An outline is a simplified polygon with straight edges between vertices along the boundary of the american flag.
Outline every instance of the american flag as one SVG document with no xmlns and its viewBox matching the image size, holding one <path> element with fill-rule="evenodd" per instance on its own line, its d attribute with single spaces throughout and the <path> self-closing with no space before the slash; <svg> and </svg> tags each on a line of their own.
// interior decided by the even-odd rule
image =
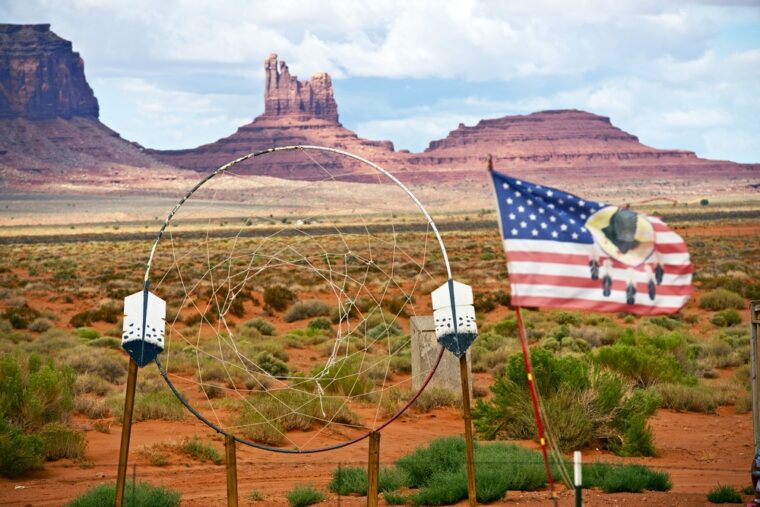
<svg viewBox="0 0 760 507">
<path fill-rule="evenodd" d="M 669 229 L 665 223 L 655 217 L 641 215 L 630 210 L 578 197 L 561 190 L 528 182 L 491 171 L 499 210 L 502 236 L 506 253 L 513 305 L 524 307 L 549 307 L 608 312 L 625 312 L 642 315 L 675 313 L 685 305 L 693 291 L 691 284 L 692 268 L 686 244 L 680 236 Z"/>
</svg>

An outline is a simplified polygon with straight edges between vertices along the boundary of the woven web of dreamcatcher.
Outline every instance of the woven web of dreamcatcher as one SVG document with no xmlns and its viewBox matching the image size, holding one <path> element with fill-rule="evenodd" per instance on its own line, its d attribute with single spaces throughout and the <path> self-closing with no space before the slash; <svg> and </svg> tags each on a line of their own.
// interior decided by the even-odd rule
<svg viewBox="0 0 760 507">
<path fill-rule="evenodd" d="M 166 348 L 158 367 L 183 402 L 210 425 L 257 447 L 301 452 L 324 450 L 348 444 L 395 419 L 420 392 L 435 365 L 411 375 L 409 317 L 430 314 L 429 293 L 446 280 L 450 268 L 433 222 L 407 190 L 372 167 L 350 161 L 351 175 L 346 174 L 345 154 L 300 148 L 281 152 L 268 153 L 238 166 L 227 168 L 206 181 L 171 214 L 149 265 L 151 290 L 168 301 Z M 250 175 L 285 165 L 317 168 L 319 176 L 308 182 L 274 180 Z"/>
</svg>

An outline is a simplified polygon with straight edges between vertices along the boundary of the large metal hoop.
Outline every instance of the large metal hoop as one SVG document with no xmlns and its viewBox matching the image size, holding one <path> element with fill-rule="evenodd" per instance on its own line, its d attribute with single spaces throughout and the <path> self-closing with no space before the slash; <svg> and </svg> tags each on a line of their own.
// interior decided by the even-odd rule
<svg viewBox="0 0 760 507">
<path fill-rule="evenodd" d="M 179 201 L 170 212 L 162 225 L 152 246 L 146 268 L 144 279 L 144 289 L 148 291 L 150 284 L 150 275 L 152 264 L 157 247 L 166 229 L 177 212 L 191 196 L 210 180 L 242 162 L 260 156 L 282 151 L 309 150 L 334 153 L 362 162 L 383 175 L 402 189 L 422 213 L 435 236 L 441 251 L 448 279 L 452 278 L 450 265 L 444 243 L 434 222 L 425 208 L 409 188 L 390 173 L 378 165 L 364 158 L 339 149 L 309 145 L 291 145 L 293 146 L 276 147 L 247 154 L 221 166 L 203 178 L 186 194 Z M 244 445 L 268 451 L 289 454 L 303 454 L 323 452 L 342 448 L 356 443 L 366 438 L 373 432 L 382 430 L 402 415 L 416 400 L 428 385 L 436 371 L 445 351 L 444 346 L 440 346 L 433 366 L 424 380 L 420 388 L 405 405 L 400 408 L 398 412 L 377 427 L 360 436 L 334 445 L 311 449 L 292 449 L 272 447 L 249 440 L 230 433 L 219 427 L 195 409 L 182 395 L 170 379 L 158 357 L 154 360 L 161 375 L 178 400 L 198 419 L 217 432 L 230 437 Z"/>
</svg>

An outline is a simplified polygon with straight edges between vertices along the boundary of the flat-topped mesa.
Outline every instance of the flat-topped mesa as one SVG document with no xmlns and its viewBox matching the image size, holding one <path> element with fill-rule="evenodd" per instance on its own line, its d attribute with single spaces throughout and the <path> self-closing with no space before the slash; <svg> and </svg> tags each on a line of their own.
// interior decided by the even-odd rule
<svg viewBox="0 0 760 507">
<path fill-rule="evenodd" d="M 72 50 L 72 44 L 51 32 L 49 24 L 26 25 L 0 24 L 0 118 L 23 118 L 33 120 L 60 118 L 69 119 L 76 116 L 97 118 L 99 113 L 98 102 L 84 76 L 84 63 L 78 53 Z"/>
<path fill-rule="evenodd" d="M 309 81 L 303 82 L 299 81 L 296 76 L 291 76 L 286 63 L 281 61 L 278 69 L 278 58 L 276 54 L 271 54 L 265 61 L 266 82 L 265 87 L 265 113 L 259 118 L 266 119 L 271 119 L 279 117 L 288 117 L 306 120 L 314 118 L 322 119 L 339 124 L 337 106 L 334 98 L 331 79 L 327 73 L 316 73 Z"/>
</svg>

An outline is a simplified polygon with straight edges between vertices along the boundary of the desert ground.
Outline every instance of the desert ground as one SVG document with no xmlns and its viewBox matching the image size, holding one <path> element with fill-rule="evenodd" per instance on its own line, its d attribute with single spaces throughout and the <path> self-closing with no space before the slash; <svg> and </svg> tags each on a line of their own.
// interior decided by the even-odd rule
<svg viewBox="0 0 760 507">
<path fill-rule="evenodd" d="M 430 314 L 429 292 L 447 279 L 441 254 L 426 223 L 407 209 L 398 214 L 341 215 L 301 221 L 299 212 L 253 213 L 232 202 L 218 208 L 208 203 L 178 222 L 159 244 L 152 273 L 152 290 L 167 299 L 167 351 L 161 356 L 169 377 L 194 407 L 223 427 L 275 448 L 306 450 L 359 436 L 389 417 L 412 395 L 409 347 L 409 317 Z M 720 483 L 743 491 L 751 484 L 752 422 L 749 388 L 749 330 L 747 300 L 760 298 L 760 202 L 747 198 L 743 202 L 681 205 L 650 205 L 642 211 L 663 216 L 688 243 L 695 271 L 695 295 L 681 313 L 669 319 L 543 310 L 526 312 L 531 347 L 617 375 L 629 396 L 636 390 L 656 396 L 657 406 L 646 419 L 655 449 L 652 456 L 622 455 L 608 422 L 595 422 L 582 448 L 586 462 L 637 463 L 670 475 L 670 491 L 604 493 L 599 487 L 585 490 L 586 505 L 710 505 L 705 495 Z M 34 355 L 73 375 L 70 407 L 61 408 L 53 418 L 83 438 L 79 448 L 12 478 L 0 478 L 0 506 L 63 505 L 94 486 L 115 481 L 127 356 L 120 348 L 122 298 L 142 289 L 145 264 L 158 229 L 174 201 L 170 198 L 100 197 L 45 199 L 30 193 L 0 198 L 0 353 L 23 364 Z M 471 350 L 475 399 L 484 404 L 494 404 L 493 388 L 520 347 L 513 332 L 514 310 L 509 306 L 507 274 L 494 212 L 483 209 L 453 214 L 430 208 L 445 244 L 454 278 L 474 286 L 480 336 Z M 131 477 L 182 492 L 182 505 L 225 505 L 224 461 L 187 453 L 187 441 L 199 441 L 223 456 L 223 438 L 177 404 L 153 363 L 139 372 L 138 398 L 147 400 L 133 427 L 129 460 Z M 314 415 L 297 429 L 279 425 L 273 435 L 258 418 L 240 422 L 249 401 L 275 386 L 287 390 L 299 375 L 312 376 L 331 356 L 335 330 L 344 330 L 340 310 L 348 299 L 359 309 L 356 319 L 364 329 L 347 332 L 346 350 L 377 361 L 382 371 L 360 369 L 350 374 L 353 384 L 366 383 L 366 391 L 332 392 L 344 402 L 346 425 Z M 286 497 L 293 486 L 311 484 L 326 495 L 321 505 L 364 505 L 366 497 L 338 494 L 328 486 L 337 467 L 366 466 L 367 440 L 325 453 L 281 454 L 238 445 L 238 486 L 242 505 L 288 505 Z M 418 402 L 382 431 L 381 464 L 390 466 L 407 453 L 440 437 L 464 434 L 458 399 L 425 393 Z M 668 359 L 645 371 L 605 360 L 602 352 L 628 339 Z M 546 486 L 530 491 L 511 491 L 494 505 L 549 505 Z M 519 437 L 505 432 L 498 439 L 537 450 L 536 437 Z M 257 359 L 289 373 L 252 371 L 241 357 Z M 232 359 L 221 350 L 229 334 L 238 337 L 241 354 Z M 286 287 L 284 306 L 276 307 L 267 288 Z M 237 370 L 220 373 L 213 346 Z M 573 492 L 559 485 L 560 505 L 574 505 Z M 730 291 L 731 300 L 710 304 L 717 291 Z M 237 273 L 256 273 L 238 284 Z M 545 397 L 551 415 L 551 393 Z"/>
</svg>

